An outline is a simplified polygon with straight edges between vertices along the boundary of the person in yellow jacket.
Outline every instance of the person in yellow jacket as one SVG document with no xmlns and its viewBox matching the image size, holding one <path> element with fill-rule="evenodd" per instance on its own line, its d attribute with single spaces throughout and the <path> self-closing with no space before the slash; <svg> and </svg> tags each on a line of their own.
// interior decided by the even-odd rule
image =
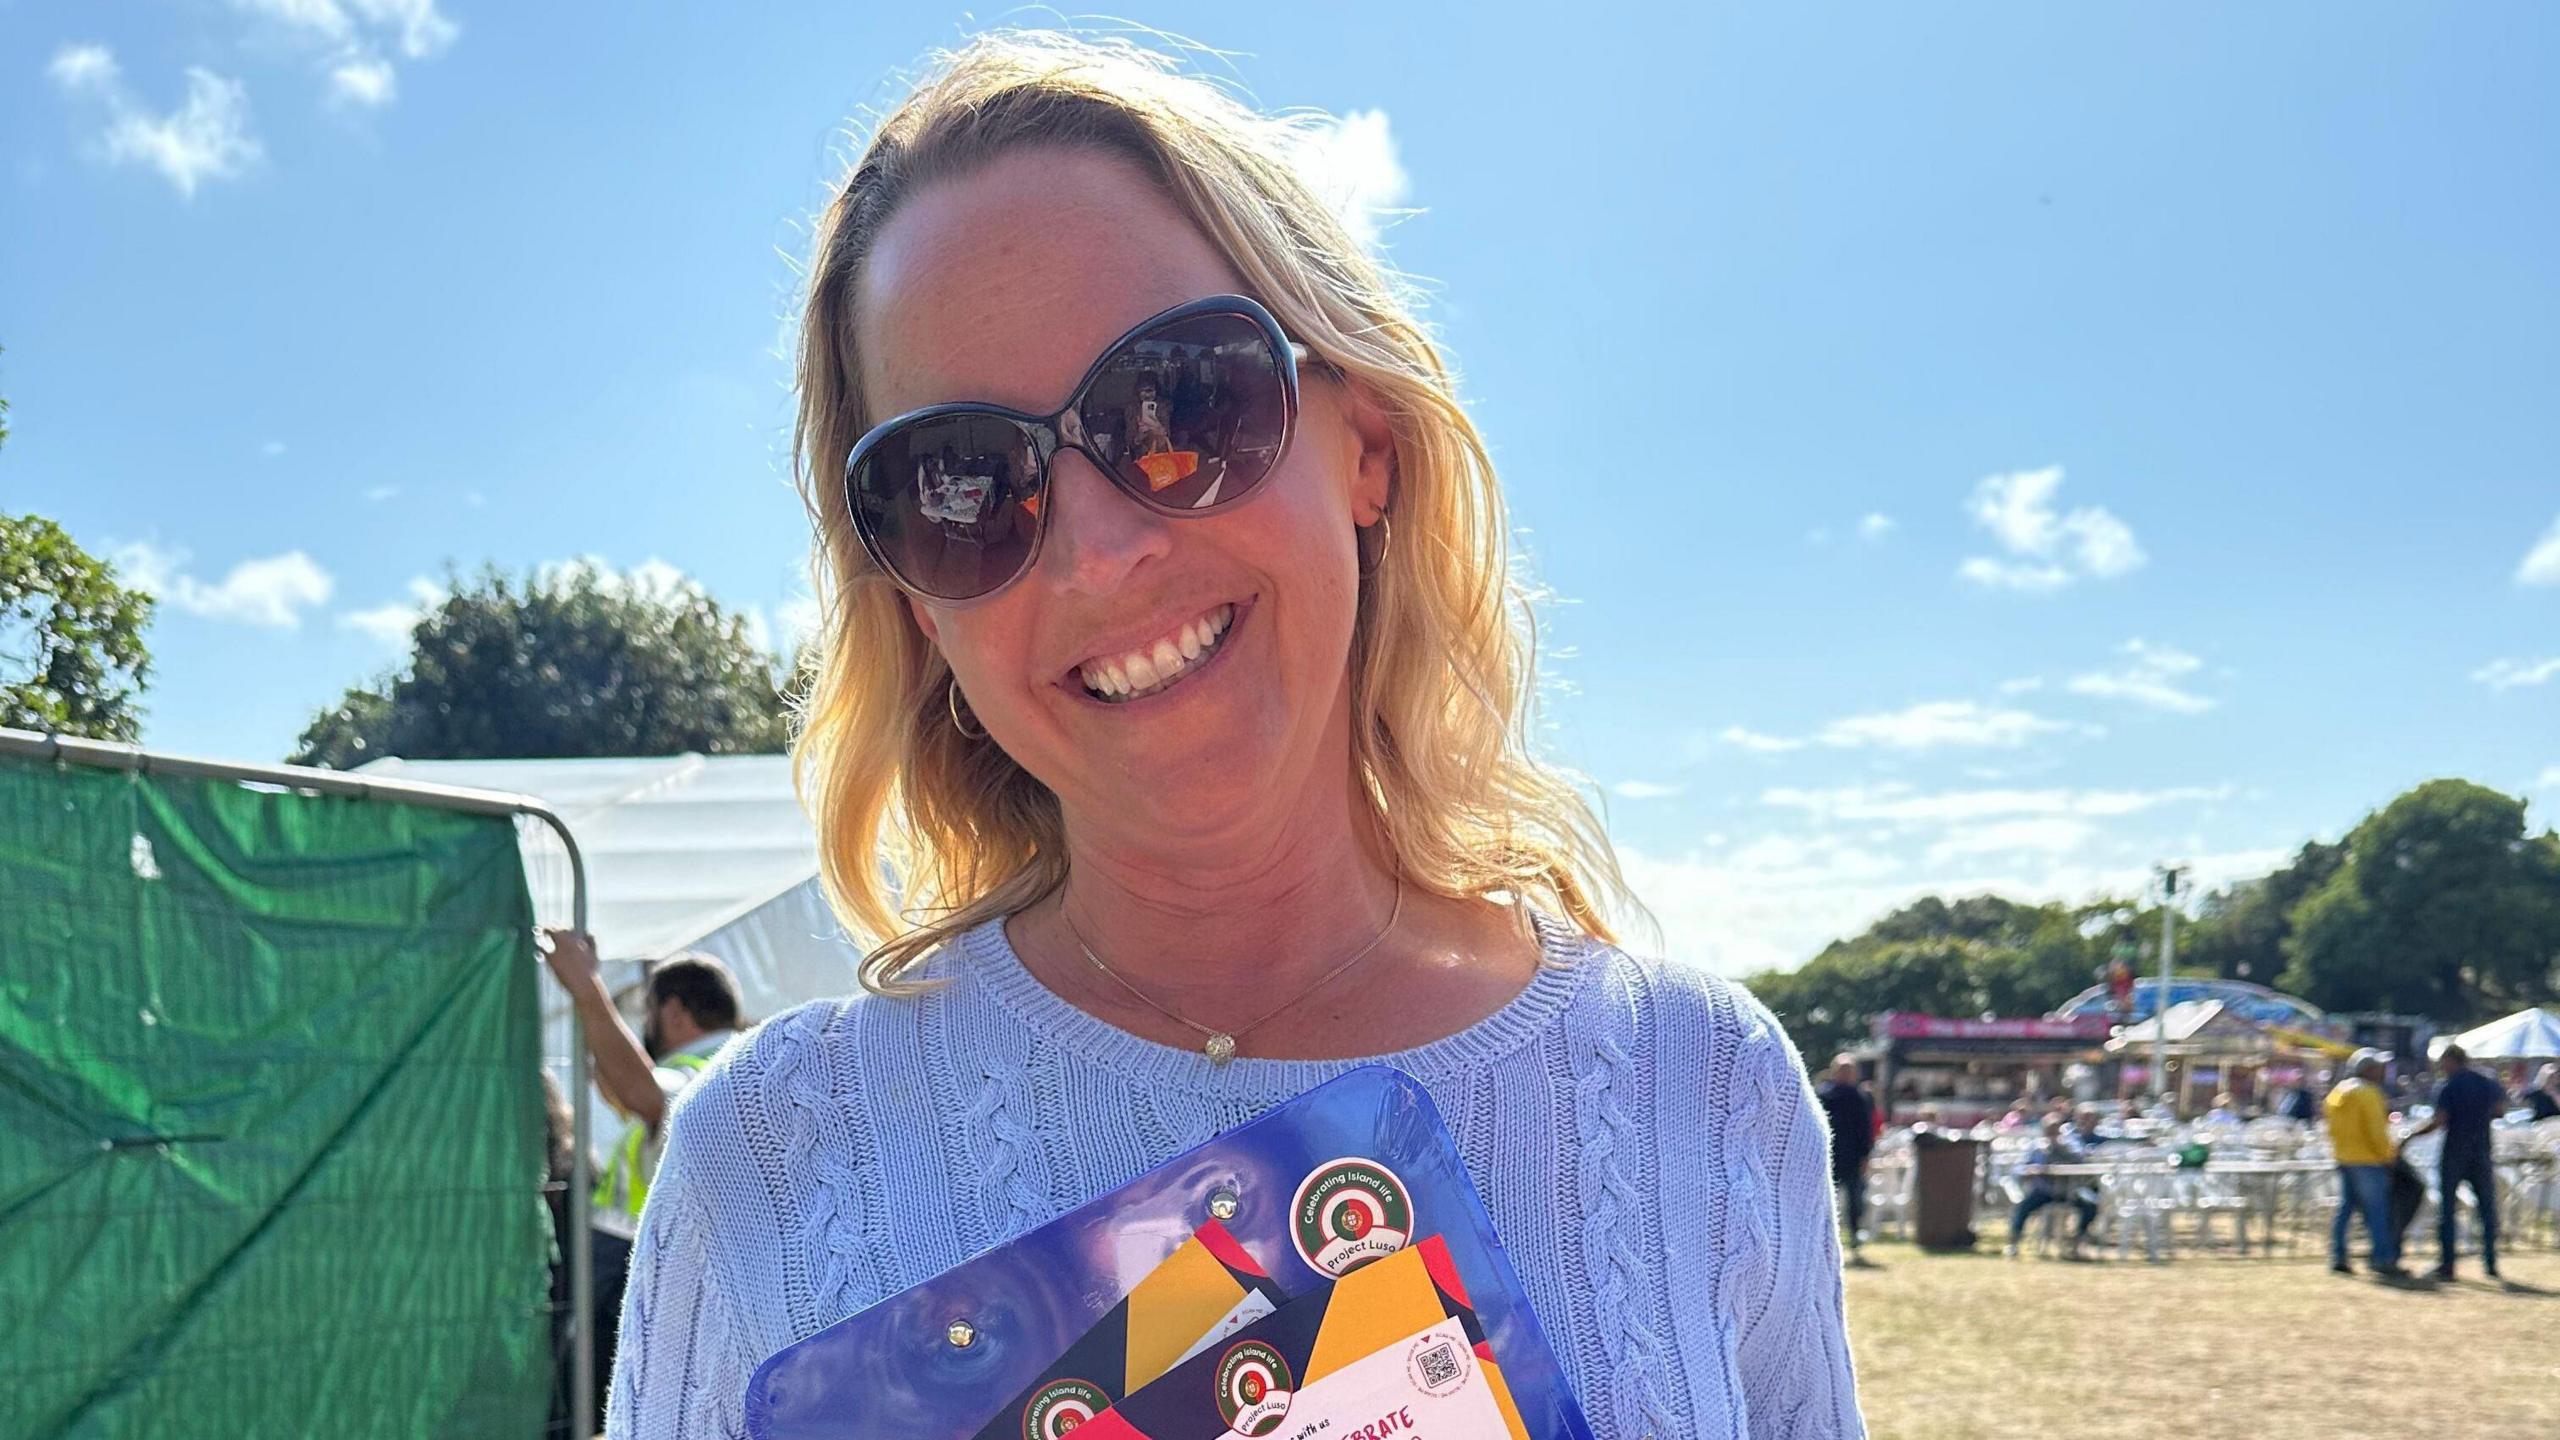
<svg viewBox="0 0 2560 1440">
<path fill-rule="evenodd" d="M 2390 1168 L 2398 1153 L 2388 1125 L 2388 1107 L 2381 1081 L 2392 1058 L 2390 1053 L 2368 1048 L 2357 1050 L 2347 1064 L 2348 1077 L 2332 1089 L 2325 1102 L 2325 1114 L 2341 1184 L 2340 1200 L 2331 1235 L 2331 1270 L 2352 1275 L 2348 1247 L 2352 1217 L 2361 1213 L 2371 1239 L 2371 1268 L 2374 1274 L 2397 1279 L 2408 1273 L 2399 1264 L 2400 1233 L 2390 1219 Z"/>
<path fill-rule="evenodd" d="M 595 1392 L 584 1436 L 600 1431 L 634 1236 L 664 1144 L 665 1122 L 676 1101 L 742 1026 L 742 1001 L 736 979 L 721 961 L 705 954 L 687 954 L 656 963 L 649 972 L 643 1033 L 635 1036 L 620 1015 L 601 976 L 593 936 L 554 928 L 543 933 L 543 956 L 577 1008 L 594 1065 L 595 1085 L 630 1123 L 608 1157 L 592 1199 L 590 1240 L 594 1278 Z"/>
</svg>

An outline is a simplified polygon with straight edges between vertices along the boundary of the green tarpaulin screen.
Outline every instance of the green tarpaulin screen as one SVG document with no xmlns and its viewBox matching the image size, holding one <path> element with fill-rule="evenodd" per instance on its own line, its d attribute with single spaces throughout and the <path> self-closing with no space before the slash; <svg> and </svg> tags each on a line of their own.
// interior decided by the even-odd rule
<svg viewBox="0 0 2560 1440">
<path fill-rule="evenodd" d="M 529 900 L 509 818 L 0 758 L 0 1440 L 70 1437 L 539 1437 L 550 1384 L 544 1122 Z"/>
</svg>

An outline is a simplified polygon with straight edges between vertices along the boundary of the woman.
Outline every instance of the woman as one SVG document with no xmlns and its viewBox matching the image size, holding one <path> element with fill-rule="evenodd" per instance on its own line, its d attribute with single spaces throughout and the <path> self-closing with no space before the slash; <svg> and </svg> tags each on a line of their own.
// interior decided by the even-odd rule
<svg viewBox="0 0 2560 1440">
<path fill-rule="evenodd" d="M 679 1111 L 635 1257 L 610 1429 L 618 1437 L 734 1434 L 750 1369 L 779 1348 L 1078 1204 L 1372 1056 L 1431 1089 L 1600 1435 L 1857 1434 L 1822 1129 L 1799 1061 L 1765 1010 L 1733 986 L 1618 951 L 1599 906 L 1618 884 L 1608 845 L 1568 782 L 1524 749 L 1530 646 L 1511 604 L 1500 491 L 1443 364 L 1389 280 L 1290 168 L 1291 132 L 1145 52 L 1044 35 L 974 42 L 884 120 L 817 233 L 801 355 L 800 453 L 829 614 L 798 757 L 834 902 L 854 929 L 882 939 L 862 964 L 867 994 L 789 1011 L 733 1050 Z M 915 505 L 913 459 L 944 447 L 1013 457 L 998 540 Z M 1171 410 L 1186 365 L 1196 394 L 1223 394 L 1218 447 L 1181 448 L 1204 424 L 1170 413 L 1165 450 L 1100 433 L 1155 394 Z"/>
</svg>

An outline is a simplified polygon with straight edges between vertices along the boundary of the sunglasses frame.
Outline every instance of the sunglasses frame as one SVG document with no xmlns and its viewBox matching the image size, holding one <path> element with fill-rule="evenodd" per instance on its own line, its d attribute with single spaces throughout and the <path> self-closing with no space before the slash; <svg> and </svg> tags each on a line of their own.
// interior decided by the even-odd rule
<svg viewBox="0 0 2560 1440">
<path fill-rule="evenodd" d="M 840 477 L 850 520 L 867 554 L 886 578 L 917 599 L 945 608 L 962 608 L 999 596 L 1036 568 L 1055 517 L 1055 503 L 1045 503 L 1035 512 L 1032 542 L 1020 567 L 1000 584 L 976 595 L 951 599 L 932 594 L 904 579 L 864 520 L 855 480 L 865 462 L 888 438 L 914 425 L 958 415 L 992 417 L 1011 424 L 1028 436 L 1035 462 L 1033 494 L 1049 495 L 1052 464 L 1060 450 L 1076 450 L 1120 492 L 1150 511 L 1170 518 L 1189 519 L 1217 513 L 1252 497 L 1286 457 L 1300 412 L 1299 365 L 1321 363 L 1309 348 L 1291 339 L 1268 309 L 1248 296 L 1225 293 L 1185 302 L 1140 321 L 1102 349 L 1058 409 L 1043 417 L 981 400 L 942 402 L 902 413 L 874 425 L 852 448 Z M 1249 320 L 1262 332 L 1273 353 L 1282 402 L 1281 430 L 1266 473 L 1245 491 L 1205 507 L 1169 507 L 1092 448 L 1078 411 L 1110 363 L 1128 346 L 1156 330 L 1204 316 L 1230 316 Z"/>
</svg>

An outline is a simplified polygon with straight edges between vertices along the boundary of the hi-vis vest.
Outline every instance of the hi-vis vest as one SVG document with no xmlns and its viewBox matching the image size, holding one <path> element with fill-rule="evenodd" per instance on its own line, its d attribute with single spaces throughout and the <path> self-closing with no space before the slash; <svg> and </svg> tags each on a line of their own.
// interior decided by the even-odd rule
<svg viewBox="0 0 2560 1440">
<path fill-rule="evenodd" d="M 592 1196 L 594 1209 L 626 1214 L 636 1220 L 642 1212 L 652 1176 L 644 1169 L 644 1151 L 650 1127 L 636 1120 L 628 1125 Z M 699 1072 L 709 1063 L 704 1057 L 677 1052 L 656 1063 L 685 1072 Z"/>
</svg>

